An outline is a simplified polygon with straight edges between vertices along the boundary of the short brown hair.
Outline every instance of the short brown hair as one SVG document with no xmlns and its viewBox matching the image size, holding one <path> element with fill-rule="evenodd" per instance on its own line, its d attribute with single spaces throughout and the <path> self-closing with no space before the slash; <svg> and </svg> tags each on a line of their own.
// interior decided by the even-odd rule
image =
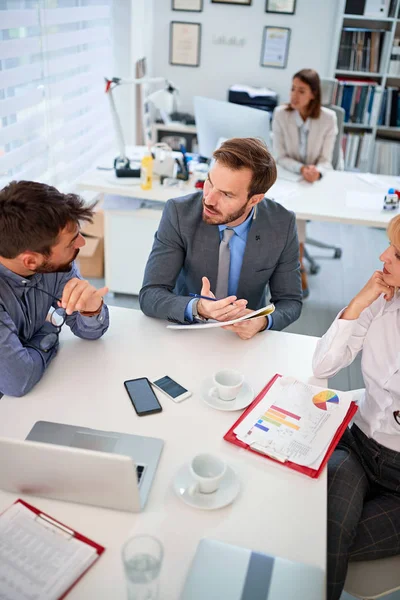
<svg viewBox="0 0 400 600">
<path fill-rule="evenodd" d="M 400 215 L 398 215 L 391 219 L 389 223 L 387 230 L 388 237 L 391 243 L 395 245 L 399 250 L 400 248 Z"/>
<path fill-rule="evenodd" d="M 213 158 L 225 166 L 233 170 L 239 170 L 245 168 L 251 169 L 253 175 L 250 183 L 248 195 L 249 200 L 253 195 L 260 194 L 265 194 L 275 182 L 277 177 L 277 170 L 275 161 L 264 142 L 260 139 L 256 138 L 233 138 L 224 142 L 213 154 Z"/>
<path fill-rule="evenodd" d="M 308 106 L 308 117 L 313 118 L 319 118 L 321 111 L 321 89 L 320 78 L 318 74 L 315 70 L 311 69 L 302 69 L 295 74 L 292 79 L 294 80 L 295 78 L 299 79 L 304 83 L 310 87 L 314 97 L 310 102 Z M 290 111 L 294 110 L 290 103 L 289 103 L 286 110 Z"/>
<path fill-rule="evenodd" d="M 31 251 L 50 256 L 52 247 L 56 244 L 60 231 L 70 223 L 77 223 L 82 220 L 92 222 L 94 204 L 86 205 L 83 199 L 75 194 L 65 194 L 58 191 L 55 187 L 41 183 L 30 181 L 13 181 L 0 191 L 0 256 L 11 260 L 25 251 Z"/>
</svg>

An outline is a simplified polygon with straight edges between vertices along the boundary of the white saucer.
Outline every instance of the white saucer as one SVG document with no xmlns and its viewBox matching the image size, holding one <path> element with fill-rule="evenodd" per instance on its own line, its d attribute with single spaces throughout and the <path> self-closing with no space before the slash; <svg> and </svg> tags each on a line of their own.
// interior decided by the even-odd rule
<svg viewBox="0 0 400 600">
<path fill-rule="evenodd" d="M 228 505 L 234 501 L 240 490 L 240 482 L 234 470 L 228 465 L 226 472 L 220 483 L 218 490 L 214 493 L 208 494 L 197 493 L 193 495 L 189 494 L 188 490 L 195 482 L 190 472 L 189 465 L 185 464 L 180 468 L 175 477 L 173 483 L 173 487 L 177 495 L 184 502 L 192 507 L 207 510 L 219 509 Z"/>
<path fill-rule="evenodd" d="M 202 398 L 205 403 L 215 409 L 225 411 L 232 411 L 241 410 L 249 406 L 254 399 L 255 395 L 253 389 L 245 380 L 238 395 L 234 400 L 227 401 L 221 400 L 218 396 L 217 391 L 213 384 L 213 380 L 210 376 L 202 383 Z"/>
</svg>

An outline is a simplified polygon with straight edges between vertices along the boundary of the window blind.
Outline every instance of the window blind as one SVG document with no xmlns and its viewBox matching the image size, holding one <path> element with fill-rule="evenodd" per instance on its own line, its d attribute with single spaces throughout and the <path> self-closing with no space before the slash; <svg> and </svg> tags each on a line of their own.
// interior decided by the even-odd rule
<svg viewBox="0 0 400 600">
<path fill-rule="evenodd" d="M 82 172 L 96 163 L 96 159 L 109 150 L 113 143 L 113 131 L 107 98 L 104 92 L 104 77 L 112 73 L 112 29 L 111 0 L 0 0 L 0 188 L 13 179 L 30 179 L 49 183 L 64 191 L 71 190 Z"/>
</svg>

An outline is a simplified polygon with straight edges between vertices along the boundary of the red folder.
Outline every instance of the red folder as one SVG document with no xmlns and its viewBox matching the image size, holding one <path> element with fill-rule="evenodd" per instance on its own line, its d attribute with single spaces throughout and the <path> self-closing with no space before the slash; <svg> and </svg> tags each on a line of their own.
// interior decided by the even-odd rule
<svg viewBox="0 0 400 600">
<path fill-rule="evenodd" d="M 237 439 L 234 430 L 239 424 L 253 409 L 264 397 L 274 383 L 282 375 L 276 374 L 261 391 L 255 399 L 243 413 L 240 417 L 233 425 L 229 431 L 225 434 L 224 439 L 229 442 L 247 450 L 269 459 L 313 478 L 318 478 L 329 459 L 351 420 L 357 411 L 357 406 L 353 401 L 351 404 L 344 420 L 335 435 L 319 468 L 315 469 L 296 464 L 290 461 L 282 462 L 252 448 L 247 444 Z"/>
<path fill-rule="evenodd" d="M 81 534 L 71 529 L 71 528 L 56 520 L 48 514 L 44 513 L 26 502 L 18 498 L 15 502 L 23 505 L 32 512 L 40 517 L 48 520 L 53 526 L 58 526 L 62 529 L 66 529 L 68 532 L 72 532 L 73 536 L 78 540 L 94 548 L 97 553 L 97 557 L 87 568 L 70 586 L 58 600 L 63 600 L 71 590 L 76 584 L 97 561 L 106 548 L 85 537 Z"/>
</svg>

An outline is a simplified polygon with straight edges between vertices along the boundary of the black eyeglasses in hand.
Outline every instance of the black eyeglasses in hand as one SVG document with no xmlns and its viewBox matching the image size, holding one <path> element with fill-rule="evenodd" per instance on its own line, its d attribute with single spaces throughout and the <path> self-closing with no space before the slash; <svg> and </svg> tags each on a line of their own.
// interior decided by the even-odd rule
<svg viewBox="0 0 400 600">
<path fill-rule="evenodd" d="M 42 338 L 39 343 L 39 349 L 45 352 L 49 352 L 58 342 L 58 338 L 62 328 L 67 318 L 67 314 L 64 308 L 60 307 L 51 312 L 49 320 L 55 329 L 55 331 L 44 334 Z M 61 300 L 52 294 L 43 289 L 36 286 L 31 286 L 31 288 L 35 289 L 44 293 L 49 296 L 54 300 L 61 303 Z M 35 347 L 32 343 L 31 347 Z M 19 287 L 25 287 L 24 285 Z"/>
</svg>

